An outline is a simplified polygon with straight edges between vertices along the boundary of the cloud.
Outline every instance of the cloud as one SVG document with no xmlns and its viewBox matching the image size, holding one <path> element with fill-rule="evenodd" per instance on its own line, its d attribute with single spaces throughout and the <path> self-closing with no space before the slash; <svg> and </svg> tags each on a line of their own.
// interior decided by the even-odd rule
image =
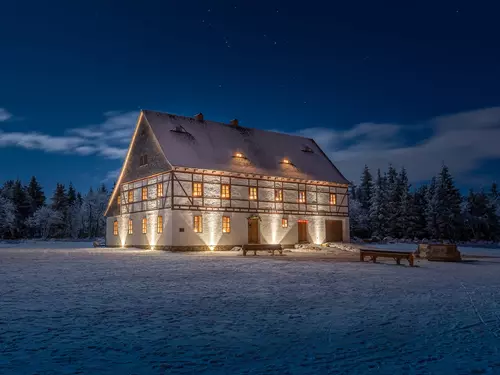
<svg viewBox="0 0 500 375">
<path fill-rule="evenodd" d="M 47 152 L 79 155 L 83 156 L 94 155 L 109 159 L 123 159 L 126 154 L 128 145 L 132 136 L 135 125 L 139 114 L 137 111 L 125 112 L 112 111 L 104 113 L 105 119 L 102 123 L 85 127 L 71 128 L 66 131 L 64 135 L 56 136 L 45 134 L 38 132 L 4 132 L 0 131 L 0 147 L 21 147 L 26 149 L 41 150 Z M 0 120 L 11 116 L 4 110 L 0 109 Z"/>
<path fill-rule="evenodd" d="M 106 176 L 101 182 L 105 183 L 106 182 L 112 181 L 116 181 L 118 178 L 120 174 L 121 170 L 121 168 L 117 168 L 119 169 L 112 170 L 107 173 Z"/>
<path fill-rule="evenodd" d="M 0 108 L 0 122 L 3 122 L 9 120 L 11 117 L 12 119 L 12 114 L 7 111 L 6 109 L 2 108 Z"/>
<path fill-rule="evenodd" d="M 467 181 L 469 177 L 484 161 L 500 159 L 500 106 L 477 110 L 436 117 L 422 123 L 412 125 L 368 123 L 359 124 L 348 130 L 340 131 L 322 128 L 307 129 L 299 133 L 315 139 L 349 180 L 357 181 L 365 164 L 373 170 L 378 168 L 386 169 L 389 162 L 398 167 L 406 166 L 411 182 L 426 181 L 438 172 L 443 163 L 447 164 L 458 180 Z M 423 129 L 427 135 L 422 137 Z"/>
</svg>

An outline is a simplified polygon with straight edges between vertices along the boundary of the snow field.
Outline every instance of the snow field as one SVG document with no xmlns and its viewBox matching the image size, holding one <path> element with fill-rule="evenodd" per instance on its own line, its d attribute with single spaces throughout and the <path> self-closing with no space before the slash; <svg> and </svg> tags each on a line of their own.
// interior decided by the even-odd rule
<svg viewBox="0 0 500 375">
<path fill-rule="evenodd" d="M 324 374 L 332 373 L 367 374 L 439 374 L 500 373 L 500 258 L 460 263 L 419 262 L 420 267 L 412 268 L 386 263 L 286 261 L 286 257 L 244 257 L 213 254 L 180 254 L 156 251 L 104 249 L 17 249 L 1 248 L 0 256 L 0 374 L 71 374 L 80 373 L 107 374 Z"/>
</svg>

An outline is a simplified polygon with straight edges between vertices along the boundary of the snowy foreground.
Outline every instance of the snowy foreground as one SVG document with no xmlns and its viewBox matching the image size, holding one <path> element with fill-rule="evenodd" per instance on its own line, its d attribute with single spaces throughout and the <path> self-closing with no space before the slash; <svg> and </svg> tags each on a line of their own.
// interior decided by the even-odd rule
<svg viewBox="0 0 500 375">
<path fill-rule="evenodd" d="M 0 246 L 0 374 L 7 374 L 321 374 L 338 373 L 361 374 L 500 374 L 500 259 L 492 258 L 473 260 L 458 264 L 421 261 L 413 268 L 387 263 L 380 264 L 360 263 L 354 254 L 349 261 L 311 257 L 300 259 L 292 253 L 282 257 L 258 256 L 243 257 L 228 253 L 179 254 L 155 251 L 102 249 L 84 248 L 89 244 L 81 243 L 70 248 L 43 245 L 13 248 Z"/>
</svg>

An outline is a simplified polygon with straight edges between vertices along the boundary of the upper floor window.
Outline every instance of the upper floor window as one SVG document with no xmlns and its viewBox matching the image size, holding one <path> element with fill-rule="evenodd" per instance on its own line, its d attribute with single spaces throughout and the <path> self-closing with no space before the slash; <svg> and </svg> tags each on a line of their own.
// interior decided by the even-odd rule
<svg viewBox="0 0 500 375">
<path fill-rule="evenodd" d="M 194 182 L 192 188 L 193 193 L 193 197 L 201 197 L 202 195 L 202 183 L 196 182 Z"/>
<path fill-rule="evenodd" d="M 118 222 L 116 219 L 113 224 L 113 235 L 116 236 L 118 235 Z"/>
<path fill-rule="evenodd" d="M 163 218 L 162 216 L 158 216 L 157 219 L 157 233 L 159 234 L 163 233 Z"/>
<path fill-rule="evenodd" d="M 281 189 L 275 189 L 275 201 L 282 201 L 283 199 L 283 190 Z"/>
<path fill-rule="evenodd" d="M 140 166 L 143 166 L 148 164 L 148 158 L 147 154 L 145 154 L 140 156 Z"/>
<path fill-rule="evenodd" d="M 120 193 L 117 197 L 117 205 L 120 206 L 121 204 L 121 197 Z"/>
<path fill-rule="evenodd" d="M 128 234 L 131 235 L 133 234 L 133 223 L 132 219 L 129 219 L 128 226 Z"/>
<path fill-rule="evenodd" d="M 158 183 L 157 186 L 157 197 L 162 197 L 163 195 L 163 183 Z"/>
<path fill-rule="evenodd" d="M 257 188 L 255 187 L 250 187 L 249 190 L 249 199 L 252 200 L 256 200 L 258 199 L 257 192 Z"/>
<path fill-rule="evenodd" d="M 132 203 L 134 200 L 134 195 L 133 190 L 129 190 L 128 193 L 128 203 Z"/>
<path fill-rule="evenodd" d="M 230 185 L 228 184 L 222 184 L 221 187 L 221 198 L 229 199 L 230 197 Z"/>
<path fill-rule="evenodd" d="M 148 198 L 148 191 L 147 187 L 142 187 L 141 194 L 142 200 L 147 200 Z"/>
<path fill-rule="evenodd" d="M 142 233 L 145 234 L 147 233 L 147 218 L 143 218 L 142 221 Z"/>
<path fill-rule="evenodd" d="M 282 218 L 282 228 L 287 228 L 288 226 L 288 219 L 286 218 Z"/>
<path fill-rule="evenodd" d="M 305 203 L 306 201 L 306 192 L 304 191 L 299 191 L 299 195 L 298 197 L 299 203 Z"/>
<path fill-rule="evenodd" d="M 337 203 L 337 197 L 335 193 L 330 193 L 329 200 L 330 205 L 336 205 Z"/>
</svg>

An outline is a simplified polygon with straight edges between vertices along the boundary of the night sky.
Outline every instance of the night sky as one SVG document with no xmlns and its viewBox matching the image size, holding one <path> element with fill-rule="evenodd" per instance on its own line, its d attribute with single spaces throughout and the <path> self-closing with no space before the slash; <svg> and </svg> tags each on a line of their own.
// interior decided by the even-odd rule
<svg viewBox="0 0 500 375">
<path fill-rule="evenodd" d="M 15 1 L 0 3 L 0 156 L 2 160 L 0 180 L 19 177 L 25 181 L 34 173 L 49 191 L 57 182 L 72 182 L 82 191 L 103 181 L 111 186 L 124 158 L 139 109 L 143 108 L 190 116 L 202 111 L 207 119 L 226 122 L 237 117 L 243 126 L 303 134 L 315 138 L 348 179 L 357 180 L 365 162 L 372 168 L 405 165 L 414 184 L 429 178 L 446 162 L 461 186 L 482 186 L 500 178 L 500 57 L 498 17 L 500 6 L 498 1 L 276 1 L 73 1 Z"/>
</svg>

